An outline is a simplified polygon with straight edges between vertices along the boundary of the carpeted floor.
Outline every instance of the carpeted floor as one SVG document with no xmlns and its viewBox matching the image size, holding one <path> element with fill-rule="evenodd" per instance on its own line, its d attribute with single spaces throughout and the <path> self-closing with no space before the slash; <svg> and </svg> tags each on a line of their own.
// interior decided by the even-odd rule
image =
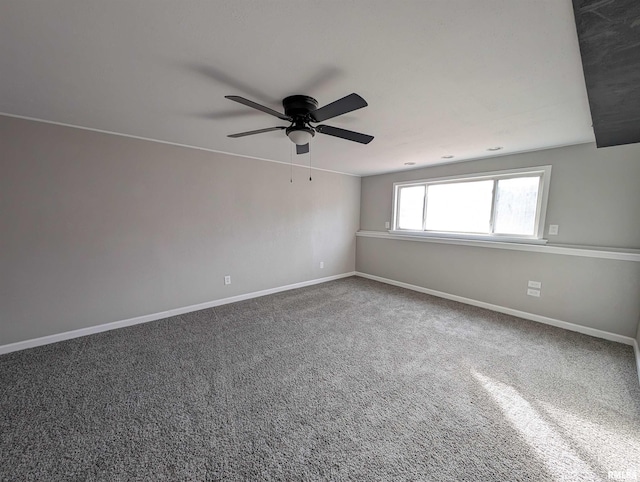
<svg viewBox="0 0 640 482">
<path fill-rule="evenodd" d="M 15 353 L 0 357 L 0 479 L 7 480 L 432 480 L 442 481 L 605 480 L 614 472 L 640 475 L 640 392 L 632 348 L 524 320 L 354 277 Z"/>
</svg>

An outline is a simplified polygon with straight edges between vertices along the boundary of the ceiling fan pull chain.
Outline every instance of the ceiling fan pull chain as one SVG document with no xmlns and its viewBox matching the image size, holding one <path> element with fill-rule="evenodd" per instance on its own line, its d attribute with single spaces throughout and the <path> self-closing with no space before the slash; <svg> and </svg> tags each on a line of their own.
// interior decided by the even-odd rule
<svg viewBox="0 0 640 482">
<path fill-rule="evenodd" d="M 290 151 L 290 183 L 294 182 L 293 181 L 293 154 L 294 144 L 291 144 Z"/>
<path fill-rule="evenodd" d="M 309 181 L 312 181 L 311 172 L 311 157 L 310 150 L 308 154 L 309 156 Z"/>
</svg>

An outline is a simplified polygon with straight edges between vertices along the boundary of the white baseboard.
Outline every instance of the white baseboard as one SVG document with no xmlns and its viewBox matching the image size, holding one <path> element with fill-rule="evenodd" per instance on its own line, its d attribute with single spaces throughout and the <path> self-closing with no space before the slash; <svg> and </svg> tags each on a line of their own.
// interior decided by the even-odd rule
<svg viewBox="0 0 640 482">
<path fill-rule="evenodd" d="M 556 319 L 501 306 L 434 290 L 365 273 L 355 272 L 356 276 L 358 276 L 396 286 L 431 295 L 455 301 L 522 318 L 550 325 L 572 331 L 628 345 L 637 346 L 634 338 L 629 337 Z M 636 358 L 638 354 L 636 350 Z"/>
<path fill-rule="evenodd" d="M 640 383 L 640 348 L 637 341 L 633 339 L 633 343 L 636 361 L 638 377 Z"/>
<path fill-rule="evenodd" d="M 526 312 L 463 297 L 360 272 L 350 272 L 341 274 L 244 294 L 142 316 L 61 333 L 13 343 L 0 346 L 0 355 L 66 340 L 143 323 L 154 321 L 191 312 L 277 293 L 331 281 L 356 275 L 361 277 L 455 301 L 543 323 L 592 336 L 633 346 L 636 359 L 639 380 L 640 382 L 640 351 L 637 341 L 633 338 L 607 332 L 600 330 Z"/>
<path fill-rule="evenodd" d="M 322 283 L 356 275 L 355 271 L 341 274 L 282 286 L 221 299 L 211 301 L 156 313 L 75 330 L 42 337 L 13 343 L 0 346 L 0 355 L 12 352 L 84 336 L 166 318 L 183 314 L 263 296 Z"/>
</svg>

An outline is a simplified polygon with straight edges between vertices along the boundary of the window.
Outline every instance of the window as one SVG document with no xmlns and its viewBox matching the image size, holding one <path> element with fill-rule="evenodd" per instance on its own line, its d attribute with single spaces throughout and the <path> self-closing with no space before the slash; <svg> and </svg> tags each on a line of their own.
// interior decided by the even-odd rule
<svg viewBox="0 0 640 482">
<path fill-rule="evenodd" d="M 551 165 L 532 168 L 518 169 L 454 177 L 394 183 L 394 216 L 393 231 L 406 234 L 489 239 L 504 241 L 530 241 L 542 238 L 551 170 Z"/>
</svg>

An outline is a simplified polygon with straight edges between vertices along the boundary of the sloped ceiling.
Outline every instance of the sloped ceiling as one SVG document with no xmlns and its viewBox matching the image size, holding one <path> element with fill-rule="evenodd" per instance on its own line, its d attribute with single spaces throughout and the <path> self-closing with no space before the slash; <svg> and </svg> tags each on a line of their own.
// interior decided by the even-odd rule
<svg viewBox="0 0 640 482">
<path fill-rule="evenodd" d="M 406 169 L 405 163 L 415 162 L 413 167 L 496 155 L 486 148 L 503 146 L 498 155 L 594 141 L 571 0 L 340 1 L 270 1 L 248 0 L 185 1 L 138 0 L 134 2 L 85 0 L 33 1 L 1 0 L 0 31 L 0 112 L 276 161 L 290 162 L 292 145 L 281 131 L 238 139 L 227 138 L 228 134 L 282 124 L 278 119 L 224 99 L 224 95 L 240 95 L 281 111 L 280 100 L 291 93 L 315 96 L 321 106 L 355 91 L 368 101 L 368 107 L 331 120 L 326 123 L 376 136 L 370 145 L 362 145 L 318 134 L 311 144 L 311 165 L 326 169 L 363 175 Z M 296 163 L 308 164 L 309 156 L 293 156 Z"/>
</svg>

